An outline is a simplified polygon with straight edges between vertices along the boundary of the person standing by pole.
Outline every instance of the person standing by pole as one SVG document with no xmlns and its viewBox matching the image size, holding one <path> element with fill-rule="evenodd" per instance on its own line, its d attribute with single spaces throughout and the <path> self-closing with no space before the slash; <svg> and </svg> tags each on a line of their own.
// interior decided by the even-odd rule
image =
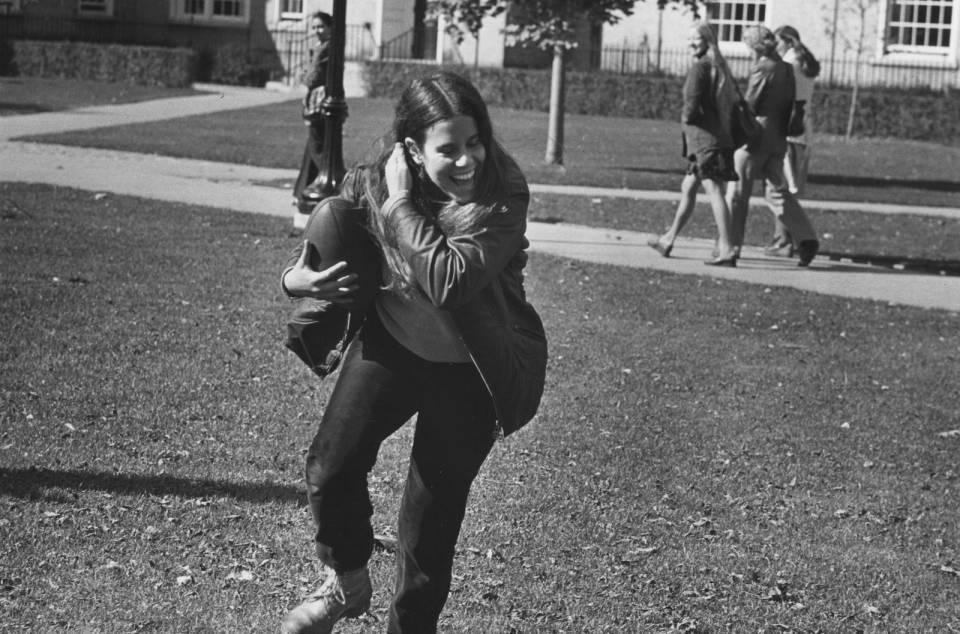
<svg viewBox="0 0 960 634">
<path fill-rule="evenodd" d="M 326 95 L 327 68 L 330 56 L 330 40 L 332 36 L 333 17 L 329 14 L 318 10 L 310 16 L 310 27 L 317 39 L 317 44 L 310 52 L 310 65 L 302 80 L 308 91 L 303 102 L 303 119 L 309 131 L 298 176 L 293 191 L 295 207 L 294 224 L 295 229 L 303 229 L 310 212 L 315 204 L 323 197 L 315 181 L 319 173 L 321 157 L 324 148 L 325 120 L 321 105 Z"/>
</svg>

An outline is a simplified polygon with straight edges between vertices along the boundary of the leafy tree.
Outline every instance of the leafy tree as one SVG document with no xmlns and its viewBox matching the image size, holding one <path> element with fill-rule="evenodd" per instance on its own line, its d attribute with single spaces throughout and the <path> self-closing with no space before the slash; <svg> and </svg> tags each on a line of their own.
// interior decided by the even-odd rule
<svg viewBox="0 0 960 634">
<path fill-rule="evenodd" d="M 563 164 L 563 146 L 566 51 L 577 46 L 577 25 L 585 22 L 591 26 L 616 23 L 623 17 L 632 14 L 636 0 L 438 0 L 436 10 L 446 17 L 452 29 L 462 37 L 464 27 L 476 38 L 485 17 L 500 15 L 509 8 L 513 8 L 508 33 L 519 43 L 528 43 L 553 53 L 548 139 L 545 160 L 548 164 Z M 697 0 L 656 0 L 660 8 L 671 3 L 683 4 L 693 9 L 696 15 Z"/>
</svg>

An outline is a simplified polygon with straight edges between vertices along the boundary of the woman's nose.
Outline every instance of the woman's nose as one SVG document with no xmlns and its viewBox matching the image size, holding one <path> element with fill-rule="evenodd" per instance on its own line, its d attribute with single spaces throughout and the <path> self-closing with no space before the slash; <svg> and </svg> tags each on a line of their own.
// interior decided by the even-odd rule
<svg viewBox="0 0 960 634">
<path fill-rule="evenodd" d="M 459 156 L 455 162 L 456 167 L 464 167 L 468 165 L 471 161 L 472 157 L 466 151 Z"/>
</svg>

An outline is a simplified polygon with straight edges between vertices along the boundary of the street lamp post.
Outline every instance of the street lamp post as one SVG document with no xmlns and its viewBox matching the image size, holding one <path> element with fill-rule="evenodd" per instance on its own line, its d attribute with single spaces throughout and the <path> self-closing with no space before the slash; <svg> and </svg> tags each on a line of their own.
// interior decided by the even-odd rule
<svg viewBox="0 0 960 634">
<path fill-rule="evenodd" d="M 348 114 L 348 109 L 344 94 L 343 78 L 344 68 L 346 0 L 333 0 L 333 31 L 330 48 L 330 56 L 327 70 L 326 93 L 322 106 L 325 128 L 323 153 L 321 158 L 316 181 L 318 189 L 323 197 L 338 194 L 345 172 L 342 149 L 342 134 L 343 124 Z"/>
</svg>

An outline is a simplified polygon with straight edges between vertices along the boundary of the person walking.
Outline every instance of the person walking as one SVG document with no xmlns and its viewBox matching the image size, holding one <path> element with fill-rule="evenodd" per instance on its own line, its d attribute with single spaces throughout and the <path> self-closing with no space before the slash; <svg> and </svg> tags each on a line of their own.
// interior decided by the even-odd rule
<svg viewBox="0 0 960 634">
<path fill-rule="evenodd" d="M 806 186 L 810 157 L 810 141 L 812 137 L 812 119 L 810 115 L 815 81 L 820 71 L 820 63 L 801 41 L 799 33 L 795 28 L 789 25 L 784 25 L 773 31 L 777 38 L 777 49 L 783 60 L 793 66 L 796 90 L 793 120 L 797 121 L 798 129 L 788 130 L 787 143 L 787 150 L 784 161 L 784 174 L 787 187 L 795 196 L 803 195 Z M 770 255 L 789 257 L 793 255 L 794 248 L 788 231 L 781 221 L 775 217 L 775 229 L 773 239 L 765 251 Z"/>
<path fill-rule="evenodd" d="M 310 15 L 310 28 L 317 40 L 315 47 L 310 52 L 309 67 L 302 80 L 308 91 L 303 102 L 303 115 L 308 134 L 298 175 L 293 188 L 294 204 L 296 208 L 294 219 L 294 227 L 302 230 L 313 207 L 323 197 L 314 181 L 319 174 L 320 158 L 324 150 L 325 120 L 321 108 L 321 104 L 326 94 L 325 88 L 329 58 L 329 51 L 333 22 L 332 16 L 326 12 L 318 11 Z"/>
<path fill-rule="evenodd" d="M 451 584 L 454 553 L 471 485 L 497 437 L 513 433 L 534 416 L 543 392 L 548 346 L 540 317 L 526 298 L 522 280 L 529 243 L 525 236 L 529 191 L 521 170 L 494 137 L 487 107 L 473 84 L 450 71 L 413 80 L 398 99 L 391 140 L 373 165 L 356 167 L 346 176 L 342 194 L 368 214 L 370 232 L 382 256 L 383 281 L 342 361 L 339 375 L 306 458 L 307 497 L 314 519 L 316 548 L 326 579 L 314 593 L 287 615 L 281 627 L 284 634 L 328 633 L 341 618 L 358 616 L 367 610 L 373 593 L 367 566 L 374 545 L 367 478 L 382 442 L 416 414 L 416 424 L 407 478 L 399 512 L 397 579 L 386 628 L 390 634 L 434 633 Z M 352 279 L 339 263 L 323 271 L 314 270 L 296 254 L 282 276 L 282 286 L 289 295 L 340 301 L 351 295 Z"/>
<path fill-rule="evenodd" d="M 745 28 L 742 40 L 753 54 L 754 62 L 744 97 L 754 113 L 762 131 L 758 139 L 738 149 L 733 158 L 739 179 L 728 186 L 727 199 L 732 215 L 732 242 L 738 251 L 742 248 L 750 198 L 754 181 L 758 178 L 764 179 L 766 201 L 776 217 L 782 221 L 790 233 L 799 257 L 799 266 L 807 267 L 820 249 L 814 228 L 793 193 L 789 189 L 784 174 L 783 163 L 787 148 L 787 129 L 795 98 L 795 85 L 792 66 L 782 60 L 777 52 L 777 42 L 773 32 L 760 24 Z"/>
<path fill-rule="evenodd" d="M 725 198 L 724 183 L 738 180 L 734 167 L 734 144 L 730 130 L 731 114 L 736 95 L 726 63 L 718 48 L 715 34 L 710 24 L 699 21 L 690 31 L 688 42 L 695 60 L 688 72 L 683 86 L 682 125 L 682 154 L 687 162 L 687 171 L 681 183 L 681 198 L 672 224 L 666 233 L 647 243 L 665 257 L 670 257 L 676 238 L 693 213 L 696 203 L 697 188 L 702 185 L 710 203 L 718 233 L 716 257 L 704 263 L 715 266 L 736 266 L 736 257 L 730 235 L 730 214 Z"/>
</svg>

